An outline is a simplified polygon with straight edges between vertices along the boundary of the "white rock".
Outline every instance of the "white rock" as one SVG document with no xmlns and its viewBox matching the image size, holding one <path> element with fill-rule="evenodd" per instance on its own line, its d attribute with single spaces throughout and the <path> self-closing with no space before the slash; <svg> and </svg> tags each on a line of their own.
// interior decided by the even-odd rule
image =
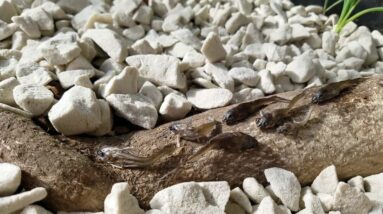
<svg viewBox="0 0 383 214">
<path fill-rule="evenodd" d="M 382 214 L 383 212 L 383 208 L 380 206 L 376 206 L 372 208 L 368 214 Z"/>
<path fill-rule="evenodd" d="M 12 17 L 17 15 L 17 12 L 14 6 L 10 1 L 2 0 L 0 2 L 0 20 L 1 20 L 5 22 L 10 23 Z"/>
<path fill-rule="evenodd" d="M 261 202 L 265 197 L 269 196 L 268 192 L 265 189 L 255 178 L 249 177 L 247 178 L 245 178 L 243 182 L 243 186 L 244 192 L 248 195 L 251 200 L 257 203 L 261 203 Z"/>
<path fill-rule="evenodd" d="M 91 63 L 86 58 L 81 55 L 80 55 L 68 64 L 67 65 L 65 70 L 70 70 L 87 69 L 95 69 Z"/>
<path fill-rule="evenodd" d="M 92 28 L 94 24 L 94 18 L 100 18 L 96 16 L 100 16 L 102 12 L 106 12 L 105 11 L 101 6 L 93 5 L 89 5 L 80 11 L 79 13 L 75 14 L 71 20 L 71 25 L 72 27 L 80 32 L 82 32 L 86 29 Z"/>
<path fill-rule="evenodd" d="M 156 209 L 153 209 L 146 211 L 145 214 L 165 214 L 160 210 Z"/>
<path fill-rule="evenodd" d="M 198 182 L 198 184 L 202 189 L 202 190 L 207 202 L 211 204 L 216 205 L 219 209 L 224 210 L 230 196 L 230 188 L 228 182 L 224 181 L 212 181 L 208 182 Z"/>
<path fill-rule="evenodd" d="M 275 92 L 276 88 L 273 82 L 273 79 L 271 74 L 270 71 L 266 70 L 262 70 L 257 74 L 260 76 L 260 80 L 257 86 L 257 88 L 261 89 L 265 94 L 270 94 L 274 92 Z"/>
<path fill-rule="evenodd" d="M 285 70 L 287 66 L 285 63 L 281 62 L 276 63 L 274 62 L 268 62 L 266 66 L 266 70 L 269 70 L 273 76 L 277 78 L 285 73 Z"/>
<path fill-rule="evenodd" d="M 266 43 L 262 44 L 262 50 L 269 62 L 270 61 L 284 61 L 286 56 L 287 48 L 287 46 L 277 46 L 276 44 L 272 43 Z"/>
<path fill-rule="evenodd" d="M 366 61 L 368 54 L 367 52 L 360 43 L 356 41 L 351 41 L 353 42 L 350 42 L 339 51 L 336 56 L 336 60 L 337 62 L 341 62 L 348 58 L 352 57 L 356 57 Z"/>
<path fill-rule="evenodd" d="M 138 55 L 134 56 L 131 56 L 125 59 L 129 65 L 137 68 L 140 76 L 156 84 L 161 85 L 165 85 L 170 87 L 179 88 L 186 88 L 186 77 L 180 70 L 179 64 L 179 60 L 175 57 L 167 55 Z"/>
<path fill-rule="evenodd" d="M 12 21 L 23 31 L 31 38 L 34 39 L 40 38 L 41 34 L 41 33 L 39 29 L 38 24 L 29 17 L 27 16 L 14 16 L 13 18 L 12 16 Z"/>
<path fill-rule="evenodd" d="M 347 181 L 348 184 L 353 187 L 357 189 L 361 192 L 365 192 L 364 187 L 364 181 L 362 176 L 356 176 L 352 178 Z"/>
<path fill-rule="evenodd" d="M 134 54 L 156 54 L 156 50 L 155 50 L 151 47 L 149 42 L 147 40 L 143 39 L 139 40 L 137 40 L 131 47 L 133 50 Z"/>
<path fill-rule="evenodd" d="M 263 47 L 264 46 L 260 43 L 254 43 L 249 45 L 245 48 L 244 53 L 250 57 L 255 58 L 257 60 L 263 60 L 265 57 L 265 53 Z M 260 70 L 262 69 L 257 69 Z"/>
<path fill-rule="evenodd" d="M 52 81 L 53 79 L 50 72 L 46 68 L 38 66 L 40 65 L 36 63 L 19 63 L 16 68 L 16 76 L 18 80 L 21 84 L 30 84 L 41 85 L 45 85 Z"/>
<path fill-rule="evenodd" d="M 242 207 L 247 213 L 251 213 L 252 211 L 252 207 L 250 202 L 248 198 L 244 192 L 238 187 L 234 188 L 236 189 L 231 190 L 230 195 L 230 200 L 236 203 Z"/>
<path fill-rule="evenodd" d="M 41 115 L 42 114 L 48 110 L 52 103 L 54 98 L 52 92 L 43 86 L 33 85 L 17 85 L 13 90 L 13 96 L 15 99 L 16 104 L 22 108 L 22 109 L 31 113 L 35 116 Z"/>
<path fill-rule="evenodd" d="M 137 93 L 137 90 L 138 72 L 136 68 L 127 66 L 124 69 L 121 73 L 116 76 L 112 77 L 110 81 L 104 86 L 99 89 L 100 90 L 100 94 L 104 97 L 106 97 L 112 94 L 133 94 Z"/>
<path fill-rule="evenodd" d="M 327 31 L 323 33 L 322 38 L 322 46 L 323 50 L 327 52 L 329 54 L 333 56 L 335 55 L 335 52 L 336 44 L 338 40 L 338 34 L 332 31 Z"/>
<path fill-rule="evenodd" d="M 201 49 L 202 44 L 201 43 L 200 39 L 193 34 L 193 32 L 186 28 L 184 28 L 179 30 L 171 32 L 171 34 L 169 34 L 181 42 L 191 46 L 197 50 Z M 209 41 L 212 42 L 218 42 L 219 45 L 220 43 L 219 37 L 215 38 L 213 39 L 217 39 L 218 38 L 218 41 Z M 212 44 L 213 46 L 217 45 L 217 43 L 216 44 Z M 222 47 L 222 44 L 221 45 Z"/>
<path fill-rule="evenodd" d="M 90 80 L 89 76 L 86 74 L 82 75 L 81 75 L 77 77 L 76 78 L 74 81 L 74 85 L 79 86 L 80 86 L 92 89 L 93 87 L 93 85 L 91 81 Z"/>
<path fill-rule="evenodd" d="M 244 214 L 246 213 L 244 209 L 239 206 L 238 204 L 234 203 L 233 203 L 229 201 L 226 206 L 225 209 L 225 213 L 228 214 Z"/>
<path fill-rule="evenodd" d="M 265 60 L 261 59 L 256 59 L 253 64 L 253 66 L 256 70 L 260 71 L 261 70 L 267 69 L 266 68 L 268 62 Z"/>
<path fill-rule="evenodd" d="M 379 57 L 377 51 L 376 45 L 374 42 L 369 29 L 365 26 L 361 26 L 346 39 L 345 42 L 347 43 L 351 41 L 356 41 L 361 45 L 362 45 L 364 49 L 367 53 L 366 61 L 366 65 L 371 65 L 375 63 L 378 59 Z"/>
<path fill-rule="evenodd" d="M 96 130 L 101 124 L 101 109 L 95 93 L 90 89 L 79 86 L 74 86 L 63 94 L 62 98 L 55 104 L 52 107 L 48 113 L 48 116 L 50 121 L 56 130 L 64 135 L 74 135 L 91 132 Z"/>
<path fill-rule="evenodd" d="M 141 25 L 137 25 L 126 29 L 123 31 L 123 35 L 127 38 L 133 41 L 135 41 L 142 38 L 145 34 L 145 30 L 143 26 Z"/>
<path fill-rule="evenodd" d="M 315 214 L 325 214 L 325 213 L 322 207 L 320 199 L 315 195 L 311 192 L 309 191 L 303 196 L 303 200 L 305 205 L 305 209 L 306 209 L 312 213 Z"/>
<path fill-rule="evenodd" d="M 218 88 L 220 87 L 216 85 L 209 80 L 208 79 L 200 78 L 196 78 L 192 80 L 192 84 L 193 83 L 200 86 L 204 88 Z"/>
<path fill-rule="evenodd" d="M 378 30 L 374 30 L 371 34 L 372 37 L 376 46 L 379 47 L 383 46 L 383 36 Z"/>
<path fill-rule="evenodd" d="M 349 185 L 343 182 L 340 182 L 337 187 L 334 196 L 334 204 L 333 209 L 338 210 L 342 213 L 355 214 L 368 213 L 368 212 L 372 207 L 372 205 L 369 199 L 365 195 Z"/>
<path fill-rule="evenodd" d="M 26 207 L 21 211 L 21 213 L 19 214 L 51 214 L 53 213 L 40 206 L 36 205 L 30 205 Z"/>
<path fill-rule="evenodd" d="M 150 82 L 149 81 L 145 81 L 140 90 L 139 93 L 145 96 L 151 100 L 156 108 L 157 109 L 159 109 L 163 100 L 163 96 L 161 92 L 157 88 L 157 87 Z"/>
<path fill-rule="evenodd" d="M 151 209 L 158 209 L 165 213 L 224 213 L 224 205 L 222 208 L 222 205 L 227 203 L 228 199 L 229 199 L 230 189 L 225 187 L 225 192 L 221 192 L 221 194 L 209 194 L 210 191 L 206 191 L 206 188 L 201 187 L 198 183 L 194 182 L 188 182 L 186 183 L 180 183 L 167 188 L 157 192 L 150 202 Z M 213 197 L 216 203 L 209 203 L 211 197 Z M 216 201 L 219 199 L 221 201 Z"/>
<path fill-rule="evenodd" d="M 311 186 L 312 190 L 316 193 L 322 193 L 333 194 L 338 185 L 338 179 L 336 169 L 334 165 L 330 165 L 332 166 L 327 167 L 321 171 L 319 175 L 316 177 Z"/>
<path fill-rule="evenodd" d="M 3 103 L 9 105 L 15 105 L 15 101 L 13 95 L 13 90 L 19 83 L 16 78 L 12 77 L 11 77 L 4 80 L 0 81 L 0 103 Z"/>
<path fill-rule="evenodd" d="M 366 192 L 365 194 L 369 199 L 374 206 L 380 206 L 382 209 L 383 205 L 383 192 Z"/>
<path fill-rule="evenodd" d="M 368 176 L 364 178 L 365 188 L 367 192 L 383 192 L 383 173 L 378 174 L 369 176 Z"/>
<path fill-rule="evenodd" d="M 313 64 L 313 59 L 311 55 L 309 54 L 302 54 L 302 55 L 295 58 L 292 62 L 287 65 L 286 69 L 286 73 L 290 78 L 293 81 L 297 83 L 302 83 L 306 82 L 312 78 L 317 72 L 317 66 L 314 62 Z"/>
<path fill-rule="evenodd" d="M 324 193 L 318 193 L 316 194 L 319 199 L 321 202 L 322 208 L 323 208 L 325 212 L 327 212 L 331 210 L 332 210 L 334 202 L 334 199 L 332 195 Z"/>
<path fill-rule="evenodd" d="M 137 200 L 134 196 L 130 194 L 129 185 L 126 183 L 117 183 L 113 185 L 110 195 L 109 193 L 107 196 L 104 202 L 104 213 L 107 214 L 123 214 L 127 213 L 138 214 L 143 214 L 146 212 L 140 208 Z"/>
<path fill-rule="evenodd" d="M 180 96 L 174 93 L 169 93 L 164 99 L 159 110 L 159 113 L 167 120 L 176 120 L 184 118 L 190 111 L 192 107 L 192 104 L 186 99 L 182 96 Z"/>
<path fill-rule="evenodd" d="M 40 30 L 43 35 L 49 35 L 53 34 L 54 30 L 54 26 L 53 19 L 47 12 L 42 9 L 42 7 L 36 7 L 28 10 L 24 10 L 22 14 L 22 16 L 26 16 L 31 18 L 32 20 L 36 22 Z"/>
<path fill-rule="evenodd" d="M 68 18 L 64 11 L 61 8 L 61 7 L 54 3 L 49 1 L 48 1 L 41 4 L 41 8 L 51 16 L 52 16 L 53 19 L 64 19 Z"/>
<path fill-rule="evenodd" d="M 21 170 L 18 166 L 8 163 L 0 163 L 0 196 L 5 196 L 13 194 L 16 191 L 20 184 L 21 180 Z"/>
<path fill-rule="evenodd" d="M 245 0 L 237 0 L 234 2 L 236 7 L 237 7 L 240 12 L 246 15 L 248 15 L 252 12 L 253 6 L 249 1 Z"/>
<path fill-rule="evenodd" d="M 249 23 L 249 19 L 247 17 L 240 13 L 235 13 L 233 14 L 232 14 L 231 18 L 226 22 L 225 27 L 228 33 L 231 34 L 238 30 L 240 27 Z"/>
<path fill-rule="evenodd" d="M 212 63 L 223 60 L 225 59 L 227 54 L 225 49 L 224 49 L 220 39 L 219 37 L 216 33 L 212 32 L 210 33 L 209 33 L 202 46 L 201 51 L 204 54 L 208 61 Z"/>
<path fill-rule="evenodd" d="M 267 196 L 261 201 L 258 207 L 254 213 L 257 214 L 284 214 L 286 213 L 282 210 L 280 208 L 273 200 L 270 196 Z"/>
<path fill-rule="evenodd" d="M 279 27 L 270 31 L 268 34 L 270 42 L 273 42 L 282 45 L 287 43 L 292 37 L 292 30 L 289 24 L 284 24 Z"/>
<path fill-rule="evenodd" d="M 7 23 L 1 20 L 0 21 L 0 41 L 5 39 L 11 36 L 18 28 L 17 24 L 11 23 L 12 24 L 7 24 Z"/>
<path fill-rule="evenodd" d="M 69 13 L 76 13 L 80 11 L 87 6 L 90 2 L 86 0 L 60 0 L 56 3 L 64 10 Z"/>
<path fill-rule="evenodd" d="M 205 64 L 205 56 L 195 51 L 191 51 L 193 52 L 189 52 L 184 55 L 182 62 L 183 63 L 188 65 L 188 67 L 195 68 L 202 66 Z"/>
<path fill-rule="evenodd" d="M 45 188 L 39 187 L 38 187 L 29 191 L 23 192 L 15 195 L 4 197 L 1 198 L 0 203 L 0 210 L 4 213 L 12 213 L 16 211 L 20 210 L 33 203 L 39 201 L 43 199 L 47 196 L 47 192 Z"/>
<path fill-rule="evenodd" d="M 281 199 L 282 203 L 287 206 L 291 210 L 296 212 L 299 208 L 299 203 L 301 188 L 300 184 L 298 180 L 294 174 L 286 170 L 278 168 L 270 168 L 265 170 L 265 175 L 267 180 L 270 184 L 273 191 L 277 197 Z"/>
<path fill-rule="evenodd" d="M 343 214 L 339 211 L 330 211 L 329 214 Z"/>
<path fill-rule="evenodd" d="M 181 42 L 177 42 L 177 43 L 170 48 L 169 48 L 167 52 L 171 55 L 178 58 L 184 58 L 184 56 L 188 53 L 192 51 L 194 51 L 194 49 L 193 47 Z"/>
<path fill-rule="evenodd" d="M 42 54 L 45 59 L 51 64 L 56 65 L 60 65 L 67 64 L 75 58 L 81 54 L 81 50 L 77 44 L 77 34 L 69 32 L 67 33 L 60 33 L 49 39 L 41 43 L 38 49 Z"/>
<path fill-rule="evenodd" d="M 128 53 L 126 45 L 124 41 L 118 34 L 111 30 L 107 29 L 88 29 L 82 36 L 82 38 L 89 38 L 91 39 L 104 51 L 114 60 L 118 62 L 122 62 L 126 57 Z"/>
<path fill-rule="evenodd" d="M 242 83 L 248 86 L 255 87 L 259 81 L 260 77 L 259 76 L 254 70 L 248 68 L 242 67 L 235 67 L 237 68 L 232 68 L 229 72 L 229 74 L 233 79 Z"/>
<path fill-rule="evenodd" d="M 57 76 L 60 82 L 61 86 L 65 89 L 69 88 L 74 85 L 78 77 L 86 75 L 87 76 L 90 78 L 92 78 L 95 74 L 94 70 L 85 70 L 81 69 L 79 70 L 69 70 L 59 73 Z"/>
<path fill-rule="evenodd" d="M 255 88 L 256 89 L 250 88 L 244 88 L 234 93 L 232 101 L 232 103 L 238 103 L 245 102 L 257 99 L 263 97 L 264 97 L 264 92 L 263 94 L 262 90 Z"/>
<path fill-rule="evenodd" d="M 111 132 L 113 127 L 113 117 L 109 104 L 103 99 L 98 99 L 99 107 L 100 105 L 101 119 L 101 125 L 98 126 L 96 130 L 93 131 L 88 133 L 89 134 L 95 136 L 101 136 L 112 133 Z"/>
<path fill-rule="evenodd" d="M 318 49 L 322 47 L 322 38 L 317 34 L 319 33 L 310 33 L 310 37 L 305 40 L 306 43 L 313 49 Z"/>
<path fill-rule="evenodd" d="M 231 76 L 230 76 L 228 71 L 224 65 L 219 63 L 215 64 L 207 63 L 205 66 L 206 72 L 210 74 L 213 78 L 216 83 L 222 88 L 229 89 L 227 90 L 234 91 L 234 81 Z"/>
<path fill-rule="evenodd" d="M 150 24 L 153 16 L 153 12 L 151 7 L 145 5 L 141 5 L 135 12 L 132 18 L 133 18 L 133 20 L 141 24 L 144 24 L 148 25 Z"/>
<path fill-rule="evenodd" d="M 26 34 L 22 31 L 17 31 L 13 34 L 12 39 L 12 45 L 11 49 L 16 50 L 20 50 L 26 45 L 27 39 L 28 39 Z"/>
<path fill-rule="evenodd" d="M 141 127 L 148 129 L 152 129 L 156 124 L 158 116 L 157 111 L 151 100 L 143 95 L 139 94 L 110 94 L 106 99 L 116 112 L 118 116 L 122 117 L 134 124 Z"/>
<path fill-rule="evenodd" d="M 361 59 L 354 57 L 350 57 L 352 58 L 348 58 L 341 63 L 338 64 L 338 67 L 347 69 L 351 69 L 360 70 L 362 67 L 365 61 Z"/>
<path fill-rule="evenodd" d="M 233 96 L 232 92 L 226 89 L 216 88 L 212 88 L 214 89 L 193 89 L 189 90 L 186 94 L 188 100 L 196 107 L 202 109 L 209 109 L 221 107 L 227 105 L 231 100 Z"/>
</svg>

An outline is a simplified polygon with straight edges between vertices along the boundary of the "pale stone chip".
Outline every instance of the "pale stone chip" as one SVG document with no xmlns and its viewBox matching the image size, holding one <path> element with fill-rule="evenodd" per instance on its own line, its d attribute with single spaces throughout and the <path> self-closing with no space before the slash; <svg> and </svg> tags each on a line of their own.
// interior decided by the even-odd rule
<svg viewBox="0 0 383 214">
<path fill-rule="evenodd" d="M 88 29 L 82 36 L 82 38 L 89 38 L 93 40 L 97 45 L 101 47 L 101 49 L 107 53 L 112 59 L 118 62 L 122 62 L 126 57 L 128 55 L 128 51 L 124 40 L 117 34 L 113 31 L 108 29 Z"/>
<path fill-rule="evenodd" d="M 240 13 L 236 13 L 232 15 L 230 19 L 226 22 L 225 27 L 228 33 L 231 34 L 238 30 L 240 27 L 249 23 L 249 19 L 244 15 Z"/>
<path fill-rule="evenodd" d="M 275 84 L 274 84 L 272 75 L 271 75 L 270 71 L 266 70 L 261 70 L 258 74 L 260 77 L 260 79 L 257 85 L 257 88 L 261 89 L 265 94 L 270 94 L 276 91 L 276 89 Z"/>
<path fill-rule="evenodd" d="M 134 196 L 130 194 L 129 186 L 128 183 L 117 183 L 113 185 L 113 186 L 110 194 L 108 194 L 104 202 L 104 212 L 105 214 L 124 213 L 139 214 L 143 214 L 146 212 L 140 208 L 137 200 Z"/>
<path fill-rule="evenodd" d="M 381 174 L 377 174 L 365 177 L 364 179 L 365 187 L 367 192 L 383 192 L 383 173 L 379 173 Z"/>
<path fill-rule="evenodd" d="M 133 41 L 135 41 L 144 37 L 145 33 L 145 30 L 143 26 L 141 25 L 136 25 L 136 26 L 128 28 L 123 31 L 123 35 L 127 38 Z"/>
<path fill-rule="evenodd" d="M 161 85 L 165 85 L 170 87 L 179 88 L 186 88 L 186 77 L 180 70 L 179 65 L 180 61 L 175 57 L 167 55 L 138 55 L 134 56 L 131 56 L 125 59 L 129 65 L 137 68 L 140 76 L 156 84 Z"/>
<path fill-rule="evenodd" d="M 87 6 L 89 3 L 90 5 L 90 1 L 86 0 L 59 0 L 57 3 L 65 12 L 70 13 L 77 13 Z"/>
<path fill-rule="evenodd" d="M 139 94 L 110 94 L 106 99 L 116 112 L 118 116 L 122 117 L 134 124 L 141 127 L 148 129 L 152 129 L 156 124 L 158 116 L 157 111 L 151 100 L 143 95 Z"/>
<path fill-rule="evenodd" d="M 27 16 L 14 16 L 13 18 L 12 16 L 12 21 L 16 24 L 17 24 L 19 28 L 25 32 L 28 36 L 29 37 L 34 39 L 36 38 L 40 38 L 41 34 L 40 30 L 39 29 L 38 24 L 29 17 Z"/>
<path fill-rule="evenodd" d="M 159 112 L 165 119 L 170 120 L 178 120 L 183 118 L 189 113 L 192 108 L 192 104 L 185 98 L 182 96 L 178 95 L 174 93 L 171 93 L 165 97 L 163 101 L 159 110 Z"/>
<path fill-rule="evenodd" d="M 48 113 L 48 117 L 50 121 L 56 130 L 66 136 L 75 135 L 84 133 L 88 133 L 96 130 L 102 123 L 101 112 L 101 108 L 96 96 L 94 92 L 90 89 L 84 87 L 78 86 L 74 86 L 64 93 L 60 100 L 55 104 L 52 107 Z"/>
<path fill-rule="evenodd" d="M 62 87 L 65 89 L 69 88 L 75 84 L 76 79 L 80 76 L 86 75 L 90 78 L 92 78 L 95 74 L 94 70 L 88 70 L 81 69 L 77 70 L 69 70 L 62 72 L 61 71 L 58 75 L 58 78 Z"/>
<path fill-rule="evenodd" d="M 10 1 L 4 0 L 0 0 L 0 20 L 1 20 L 7 23 L 10 23 L 12 17 L 17 15 L 17 12 L 14 6 Z"/>
<path fill-rule="evenodd" d="M 332 165 L 322 170 L 320 174 L 316 177 L 311 186 L 311 187 L 315 193 L 322 193 L 333 194 L 338 185 L 338 179 L 335 166 L 333 165 Z"/>
<path fill-rule="evenodd" d="M 372 207 L 372 204 L 368 198 L 365 194 L 358 191 L 358 190 L 343 182 L 340 182 L 337 187 L 334 196 L 334 204 L 333 209 L 338 210 L 342 213 L 355 214 L 368 213 Z"/>
<path fill-rule="evenodd" d="M 19 214 L 53 214 L 53 213 L 40 206 L 36 205 L 30 205 L 26 207 L 21 211 L 21 213 Z"/>
<path fill-rule="evenodd" d="M 5 39 L 11 36 L 13 33 L 17 31 L 18 27 L 17 25 L 13 23 L 9 24 L 1 20 L 0 21 L 0 41 Z"/>
<path fill-rule="evenodd" d="M 50 71 L 45 68 L 40 66 L 36 63 L 19 63 L 16 68 L 16 76 L 18 80 L 21 84 L 30 84 L 41 85 L 45 85 L 52 81 L 53 79 L 51 74 Z"/>
<path fill-rule="evenodd" d="M 51 64 L 56 65 L 60 65 L 67 64 L 80 55 L 81 50 L 77 43 L 77 36 L 75 33 L 71 33 L 60 33 L 51 38 L 44 42 L 39 45 L 38 49 L 42 54 L 45 59 Z"/>
<path fill-rule="evenodd" d="M 231 191 L 230 196 L 230 200 L 236 203 L 242 207 L 247 213 L 251 213 L 252 209 L 251 203 L 250 202 L 248 198 L 244 192 L 238 187 L 237 187 L 232 190 Z"/>
<path fill-rule="evenodd" d="M 31 113 L 35 116 L 37 116 L 42 114 L 48 110 L 52 103 L 54 98 L 52 92 L 43 86 L 31 85 L 17 85 L 13 90 L 13 96 L 17 105 L 21 107 L 22 109 Z"/>
<path fill-rule="evenodd" d="M 197 50 L 199 50 L 200 49 L 202 45 L 200 39 L 195 36 L 189 29 L 185 28 L 172 32 L 169 34 L 181 42 L 191 46 Z"/>
<path fill-rule="evenodd" d="M 219 63 L 215 64 L 213 64 L 209 63 L 205 65 L 205 70 L 206 68 L 207 73 L 211 74 L 211 75 L 216 83 L 222 88 L 229 89 L 227 90 L 234 91 L 234 81 L 232 77 L 230 76 L 228 71 L 224 65 Z"/>
<path fill-rule="evenodd" d="M 232 92 L 226 89 L 217 88 L 213 88 L 211 89 L 193 89 L 189 90 L 186 94 L 188 100 L 196 107 L 200 109 L 209 109 L 221 107 L 227 105 L 232 100 L 233 96 Z"/>
<path fill-rule="evenodd" d="M 255 178 L 249 177 L 247 178 L 245 178 L 243 182 L 243 188 L 245 192 L 249 197 L 251 200 L 259 204 L 265 198 L 269 196 L 269 194 L 265 189 Z"/>
<path fill-rule="evenodd" d="M 16 78 L 12 77 L 11 77 L 4 80 L 0 81 L 0 103 L 3 103 L 9 105 L 14 105 L 16 104 L 13 96 L 13 90 L 19 83 Z"/>
<path fill-rule="evenodd" d="M 235 67 L 237 68 L 232 68 L 229 72 L 229 74 L 233 79 L 242 83 L 249 86 L 254 87 L 256 86 L 260 78 L 258 74 L 253 70 L 248 68 L 242 67 Z"/>
<path fill-rule="evenodd" d="M 7 196 L 12 194 L 16 191 L 19 186 L 21 182 L 21 170 L 18 166 L 8 163 L 0 163 L 0 196 Z"/>
<path fill-rule="evenodd" d="M 156 108 L 157 109 L 159 109 L 163 100 L 163 96 L 161 92 L 157 88 L 155 85 L 148 81 L 144 81 L 146 82 L 144 83 L 139 91 L 139 93 L 147 97 L 152 101 Z"/>
<path fill-rule="evenodd" d="M 295 211 L 299 211 L 299 202 L 301 190 L 300 184 L 298 180 L 294 174 L 286 170 L 273 167 L 275 168 L 270 168 L 265 170 L 265 175 L 267 180 L 270 184 L 273 191 L 278 198 L 281 199 L 282 203 L 287 206 L 290 210 Z"/>
<path fill-rule="evenodd" d="M 205 56 L 209 62 L 213 63 L 219 61 L 224 60 L 226 56 L 226 52 L 224 48 L 218 35 L 214 33 L 209 33 L 209 34 L 203 44 L 201 51 Z"/>
<path fill-rule="evenodd" d="M 37 187 L 29 191 L 24 192 L 14 195 L 10 196 L 2 197 L 0 203 L 0 210 L 5 213 L 12 213 L 16 211 L 20 210 L 33 203 L 39 201 L 43 199 L 47 196 L 47 191 L 46 189 L 41 187 Z"/>
</svg>

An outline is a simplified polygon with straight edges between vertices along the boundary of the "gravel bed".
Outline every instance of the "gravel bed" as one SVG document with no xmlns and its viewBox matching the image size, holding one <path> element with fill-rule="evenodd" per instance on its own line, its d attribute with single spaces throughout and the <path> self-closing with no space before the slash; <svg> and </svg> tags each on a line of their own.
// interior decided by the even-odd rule
<svg viewBox="0 0 383 214">
<path fill-rule="evenodd" d="M 379 214 L 383 212 L 383 173 L 366 177 L 356 176 L 345 182 L 338 180 L 335 166 L 331 165 L 321 171 L 310 186 L 302 187 L 294 174 L 281 168 L 268 168 L 264 172 L 269 185 L 265 187 L 252 177 L 245 178 L 241 187 L 231 189 L 227 181 L 201 182 L 190 182 L 180 183 L 157 192 L 150 202 L 151 210 L 145 211 L 139 207 L 137 199 L 130 192 L 129 183 L 118 183 L 114 184 L 110 193 L 106 198 L 104 204 L 104 212 L 99 213 L 112 214 L 172 214 L 177 213 L 246 214 L 290 214 L 294 212 L 300 214 Z M 21 171 L 19 167 L 8 163 L 0 163 L 0 213 L 43 214 L 53 213 L 40 206 L 32 204 L 47 197 L 46 189 L 40 187 L 27 191 L 15 193 L 21 182 Z M 57 212 L 61 214 L 70 214 L 66 212 Z"/>
<path fill-rule="evenodd" d="M 256 0 L 252 1 L 242 0 L 225 1 L 189 0 L 172 1 L 150 0 L 147 5 L 141 0 L 92 1 L 84 0 L 71 1 L 59 0 L 55 3 L 50 1 L 9 1 L 1 0 L 0 8 L 0 108 L 30 117 L 45 117 L 59 133 L 66 135 L 87 134 L 97 136 L 113 134 L 113 119 L 116 115 L 143 129 L 152 129 L 159 123 L 181 119 L 192 113 L 192 108 L 200 111 L 256 99 L 266 95 L 320 85 L 327 83 L 367 76 L 383 72 L 383 37 L 379 31 L 371 31 L 366 27 L 350 22 L 339 35 L 332 31 L 338 15 L 323 15 L 321 6 L 296 6 L 288 0 Z"/>
</svg>

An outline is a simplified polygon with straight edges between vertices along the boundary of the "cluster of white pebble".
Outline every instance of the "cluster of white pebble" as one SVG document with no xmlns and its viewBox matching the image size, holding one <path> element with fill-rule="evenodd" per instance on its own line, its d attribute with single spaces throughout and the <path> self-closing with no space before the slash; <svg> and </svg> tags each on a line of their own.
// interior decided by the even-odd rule
<svg viewBox="0 0 383 214">
<path fill-rule="evenodd" d="M 117 183 L 113 185 L 111 192 L 106 198 L 104 204 L 105 211 L 97 214 L 166 214 L 183 213 L 228 214 L 289 214 L 293 212 L 300 214 L 383 214 L 383 173 L 365 177 L 357 176 L 345 182 L 339 182 L 335 166 L 326 167 L 316 178 L 310 186 L 301 188 L 299 181 L 293 173 L 280 168 L 270 168 L 265 170 L 265 175 L 269 185 L 265 187 L 252 177 L 246 178 L 243 182 L 242 189 L 238 187 L 231 189 L 227 181 L 205 182 L 192 182 L 180 183 L 162 190 L 155 194 L 150 203 L 151 210 L 145 211 L 139 207 L 137 199 L 130 192 L 128 183 Z M 52 213 L 39 206 L 31 204 L 46 197 L 48 192 L 43 188 L 38 188 L 11 196 L 7 196 L 15 192 L 20 184 L 21 174 L 20 167 L 3 162 L 0 166 L 0 214 L 6 214 L 21 210 L 20 214 L 50 214 Z M 57 212 L 61 214 L 72 214 L 67 212 Z"/>
<path fill-rule="evenodd" d="M 87 134 L 99 136 L 112 133 L 113 113 L 138 126 L 148 129 L 155 127 L 159 118 L 169 121 L 184 118 L 194 108 L 209 109 L 254 99 L 273 93 L 286 91 L 383 72 L 383 36 L 377 31 L 370 32 L 368 28 L 350 22 L 339 35 L 332 31 L 338 15 L 324 16 L 320 6 L 294 6 L 290 0 L 232 0 L 150 0 L 147 5 L 141 0 L 78 0 L 74 1 L 60 0 L 0 0 L 0 108 L 13 111 L 30 117 L 46 115 L 56 130 L 65 135 Z M 58 101 L 47 86 L 57 79 L 66 92 Z"/>
</svg>

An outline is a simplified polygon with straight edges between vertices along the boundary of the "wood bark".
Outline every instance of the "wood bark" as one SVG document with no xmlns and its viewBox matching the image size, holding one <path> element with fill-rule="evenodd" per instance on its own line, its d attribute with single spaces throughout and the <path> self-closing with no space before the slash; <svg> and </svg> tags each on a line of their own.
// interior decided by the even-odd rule
<svg viewBox="0 0 383 214">
<path fill-rule="evenodd" d="M 206 181 L 227 180 L 232 187 L 239 186 L 245 177 L 255 177 L 261 182 L 266 184 L 263 172 L 265 168 L 280 167 L 294 172 L 303 185 L 311 183 L 321 170 L 329 165 L 334 164 L 337 168 L 339 179 L 345 179 L 358 175 L 363 176 L 383 172 L 383 87 L 378 84 L 380 77 L 374 77 L 363 82 L 351 90 L 344 92 L 338 97 L 322 105 L 316 105 L 309 122 L 292 134 L 285 135 L 270 131 L 264 132 L 256 127 L 255 119 L 258 115 L 252 116 L 245 121 L 233 126 L 222 125 L 222 132 L 240 131 L 255 137 L 259 142 L 257 148 L 238 153 L 220 150 L 211 150 L 196 161 L 188 161 L 189 157 L 204 144 L 181 141 L 181 149 L 169 157 L 164 158 L 150 168 L 144 169 L 118 169 L 106 164 L 94 162 L 94 153 L 103 146 L 132 147 L 142 156 L 148 156 L 164 146 L 176 142 L 177 137 L 168 130 L 169 124 L 162 125 L 152 130 L 139 131 L 128 135 L 94 138 L 84 136 L 71 138 L 48 135 L 30 121 L 10 113 L 0 112 L 0 160 L 17 164 L 23 169 L 23 184 L 27 188 L 41 186 L 49 188 L 49 196 L 44 202 L 54 210 L 81 210 L 94 211 L 102 209 L 104 198 L 109 191 L 112 183 L 124 180 L 129 182 L 132 187 L 132 192 L 138 199 L 143 207 L 147 207 L 150 199 L 159 190 L 176 183 L 187 181 Z M 224 113 L 233 106 L 203 112 L 190 117 L 180 122 L 190 122 L 194 125 L 205 123 L 212 118 L 221 121 Z M 292 92 L 279 95 L 286 97 L 293 97 L 298 92 Z M 270 105 L 265 111 L 279 107 Z M 299 118 L 303 114 L 298 111 L 295 116 Z M 300 103 L 300 107 L 306 104 Z"/>
</svg>

